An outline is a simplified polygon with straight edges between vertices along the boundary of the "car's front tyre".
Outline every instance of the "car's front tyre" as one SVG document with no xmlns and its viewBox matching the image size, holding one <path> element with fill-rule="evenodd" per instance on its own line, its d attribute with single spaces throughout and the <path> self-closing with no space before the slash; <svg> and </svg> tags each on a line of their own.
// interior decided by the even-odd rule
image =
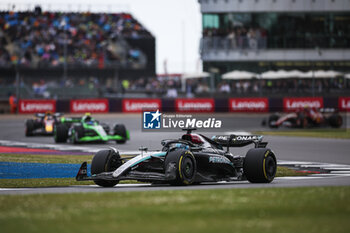
<svg viewBox="0 0 350 233">
<path fill-rule="evenodd" d="M 59 123 L 54 125 L 54 139 L 56 143 L 62 143 L 67 141 L 68 135 L 68 128 L 63 124 Z"/>
<path fill-rule="evenodd" d="M 25 136 L 33 136 L 33 132 L 35 127 L 34 122 L 34 120 L 30 119 L 26 121 Z"/>
<path fill-rule="evenodd" d="M 115 170 L 122 165 L 122 161 L 120 159 L 120 155 L 114 151 L 112 150 L 101 150 L 96 153 L 92 160 L 91 167 L 91 174 L 93 175 L 98 174 L 104 172 L 110 172 Z M 94 183 L 100 186 L 105 187 L 112 187 L 118 184 L 120 180 L 104 180 L 100 179 L 102 180 L 94 180 Z"/>
</svg>

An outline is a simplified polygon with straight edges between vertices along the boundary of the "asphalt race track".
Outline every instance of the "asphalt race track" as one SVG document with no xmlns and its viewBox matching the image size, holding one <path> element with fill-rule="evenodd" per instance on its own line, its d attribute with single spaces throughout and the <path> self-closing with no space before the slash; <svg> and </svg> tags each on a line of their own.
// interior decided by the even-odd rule
<svg viewBox="0 0 350 233">
<path fill-rule="evenodd" d="M 337 139 L 312 138 L 272 136 L 265 136 L 264 140 L 269 142 L 268 147 L 272 149 L 277 155 L 278 159 L 285 160 L 306 161 L 346 164 L 350 164 L 350 145 L 349 140 Z M 111 114 L 107 115 L 94 115 L 95 119 L 108 123 L 111 127 L 116 123 L 121 123 L 125 124 L 130 133 L 131 140 L 124 144 L 117 144 L 113 141 L 103 144 L 80 144 L 76 147 L 85 147 L 97 149 L 99 148 L 103 149 L 112 146 L 122 151 L 135 151 L 141 146 L 154 150 L 161 149 L 160 140 L 170 138 L 179 138 L 184 132 L 141 132 L 141 114 Z M 55 144 L 53 137 L 47 136 L 41 136 L 25 137 L 24 132 L 24 123 L 26 118 L 32 117 L 32 115 L 20 115 L 18 116 L 4 115 L 0 117 L 0 140 L 7 140 L 21 142 L 25 142 L 64 146 L 67 144 Z M 236 132 L 249 132 L 253 131 L 270 130 L 261 126 L 262 118 L 267 115 L 255 114 L 250 115 L 246 114 L 214 114 L 229 122 L 230 127 L 225 133 Z M 230 150 L 235 154 L 241 154 L 246 152 L 246 148 L 240 149 L 235 148 Z M 224 132 L 210 132 L 202 134 L 210 136 L 217 134 L 221 134 Z M 76 145 L 68 144 L 71 147 Z"/>
<path fill-rule="evenodd" d="M 350 145 L 349 140 L 341 139 L 321 139 L 317 138 L 289 137 L 266 136 L 265 140 L 269 142 L 268 147 L 272 149 L 276 154 L 279 160 L 299 161 L 306 161 L 326 163 L 343 164 L 350 165 Z M 104 191 L 137 191 L 170 189 L 198 189 L 221 188 L 273 187 L 280 187 L 340 185 L 350 185 L 350 176 L 344 176 L 318 177 L 310 177 L 306 179 L 289 179 L 281 178 L 277 179 L 271 184 L 250 184 L 246 182 L 239 182 L 181 187 L 138 185 L 119 185 L 114 188 L 110 188 L 106 189 L 93 186 L 77 186 L 62 188 L 46 188 L 24 189 L 17 190 L 9 189 L 0 189 L 0 194 L 25 193 L 77 192 Z M 130 133 L 131 140 L 122 145 L 111 142 L 104 144 L 81 144 L 76 146 L 94 149 L 105 148 L 112 146 L 122 151 L 136 151 L 140 146 L 144 146 L 150 149 L 161 149 L 160 140 L 167 138 L 177 138 L 181 136 L 182 132 L 157 132 L 151 133 L 145 132 L 141 132 L 141 114 L 110 114 L 108 115 L 93 115 L 96 119 L 109 124 L 112 126 L 116 123 L 121 123 L 125 124 Z M 26 118 L 33 117 L 30 115 L 21 115 L 17 116 L 3 115 L 0 118 L 0 140 L 3 140 L 28 143 L 36 143 L 48 145 L 58 145 L 54 142 L 53 137 L 42 136 L 24 137 L 24 123 Z M 229 129 L 223 133 L 242 132 L 247 132 L 263 130 L 269 130 L 261 125 L 262 118 L 267 115 L 255 114 L 215 114 L 210 117 L 220 117 L 229 123 Z M 241 148 L 239 149 L 230 149 L 235 154 L 244 154 L 248 148 Z M 221 134 L 224 132 L 210 132 L 202 134 L 210 136 L 217 134 Z M 344 122 L 349 122 L 349 115 L 346 121 Z M 65 143 L 58 146 L 64 147 Z M 76 145 L 68 145 L 73 148 Z"/>
</svg>

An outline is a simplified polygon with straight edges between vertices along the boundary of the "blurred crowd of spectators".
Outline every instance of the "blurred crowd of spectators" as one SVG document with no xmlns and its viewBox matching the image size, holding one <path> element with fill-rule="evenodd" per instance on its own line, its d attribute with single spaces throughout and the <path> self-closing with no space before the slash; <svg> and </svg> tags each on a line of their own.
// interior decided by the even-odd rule
<svg viewBox="0 0 350 233">
<path fill-rule="evenodd" d="M 181 76 L 173 78 L 168 77 L 146 78 L 142 78 L 135 80 L 131 81 L 127 80 L 123 80 L 123 89 L 126 93 L 127 91 L 132 92 L 143 92 L 157 94 L 161 94 L 167 97 L 176 98 L 180 92 L 184 92 L 186 95 L 186 97 L 193 97 L 196 95 L 202 95 L 209 94 L 210 88 L 208 84 L 206 79 L 188 79 L 184 81 L 181 80 Z"/>
<path fill-rule="evenodd" d="M 235 28 L 229 29 L 205 28 L 203 31 L 203 36 L 202 43 L 203 49 L 218 49 L 222 48 L 227 49 L 259 49 L 266 48 L 267 38 L 267 30 L 263 28 L 257 27 L 250 27 L 250 28 L 242 26 L 236 26 Z"/>
<path fill-rule="evenodd" d="M 180 77 L 172 78 L 154 78 L 156 77 L 146 78 L 143 77 L 135 80 L 123 80 L 122 83 L 123 92 L 129 91 L 134 92 L 144 92 L 148 93 L 161 94 L 166 93 L 167 96 L 176 98 L 179 89 L 180 91 L 181 87 Z"/>
<path fill-rule="evenodd" d="M 112 77 L 105 79 L 100 79 L 97 77 L 73 78 L 69 78 L 65 80 L 55 81 L 53 80 L 49 81 L 42 79 L 30 82 L 29 80 L 21 81 L 21 88 L 27 88 L 33 97 L 42 98 L 56 98 L 57 93 L 61 93 L 60 90 L 70 91 L 73 96 L 76 91 L 82 91 L 90 96 L 93 92 L 97 97 L 103 97 L 116 95 L 121 96 L 125 94 L 139 94 L 158 97 L 167 97 L 171 98 L 184 97 L 192 98 L 193 97 L 204 97 L 213 95 L 220 96 L 246 96 L 269 95 L 284 95 L 288 94 L 295 95 L 301 95 L 315 93 L 324 94 L 331 93 L 348 92 L 350 89 L 350 80 L 341 77 L 337 78 L 319 79 L 291 79 L 257 80 L 259 79 L 241 80 L 217 80 L 214 84 L 214 89 L 211 88 L 210 82 L 207 78 L 182 80 L 181 75 L 177 77 L 143 77 L 135 80 L 125 79 L 121 79 L 117 81 Z M 15 83 L 10 85 L 5 83 L 3 79 L 0 79 L 0 86 L 15 87 Z"/>
<path fill-rule="evenodd" d="M 0 12 L 0 67 L 8 67 L 15 64 L 20 64 L 24 66 L 37 67 L 55 67 L 63 64 L 65 56 L 65 45 L 66 43 L 67 61 L 68 65 L 95 66 L 102 68 L 110 63 L 117 62 L 123 63 L 132 62 L 137 62 L 142 55 L 140 50 L 128 46 L 123 38 L 136 38 L 153 37 L 140 23 L 129 14 L 123 13 L 114 14 L 98 13 L 72 13 L 50 12 L 42 12 L 38 6 L 35 11 L 21 12 Z"/>
<path fill-rule="evenodd" d="M 315 79 L 314 81 L 311 79 L 292 79 L 260 80 L 256 79 L 244 80 L 222 80 L 216 83 L 213 91 L 216 93 L 226 95 L 247 95 L 263 93 L 280 94 L 290 93 L 292 94 L 313 92 L 312 91 L 314 87 L 315 93 L 328 93 L 335 90 L 350 90 L 350 80 L 346 80 L 343 78 Z M 207 79 L 187 79 L 185 82 L 181 82 L 181 78 L 166 79 L 157 77 L 159 78 L 142 78 L 135 80 L 123 80 L 122 83 L 124 92 L 144 92 L 154 94 L 161 94 L 168 97 L 177 97 L 179 93 L 185 94 L 188 97 L 202 96 L 209 95 L 211 92 L 210 84 Z"/>
</svg>

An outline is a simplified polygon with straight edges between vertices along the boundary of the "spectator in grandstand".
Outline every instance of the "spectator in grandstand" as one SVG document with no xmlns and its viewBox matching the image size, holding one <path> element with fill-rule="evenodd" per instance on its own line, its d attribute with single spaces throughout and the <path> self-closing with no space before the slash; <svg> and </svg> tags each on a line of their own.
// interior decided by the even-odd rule
<svg viewBox="0 0 350 233">
<path fill-rule="evenodd" d="M 235 90 L 236 88 L 237 93 L 241 93 L 242 91 L 242 82 L 241 81 L 237 81 L 235 85 Z"/>
<path fill-rule="evenodd" d="M 225 81 L 221 82 L 223 83 L 220 83 L 218 87 L 219 87 L 219 91 L 222 93 L 230 93 L 231 91 L 230 85 Z"/>
<path fill-rule="evenodd" d="M 188 79 L 187 81 L 186 79 L 186 97 L 189 98 L 193 98 L 194 96 L 193 92 L 195 84 L 194 86 L 194 84 L 192 79 Z"/>
<path fill-rule="evenodd" d="M 195 93 L 198 94 L 202 94 L 209 93 L 210 89 L 209 91 L 209 87 L 205 82 L 202 82 L 198 83 L 196 90 L 195 88 Z"/>
<path fill-rule="evenodd" d="M 254 28 L 250 28 L 247 34 L 248 39 L 248 43 L 249 47 L 250 48 L 254 50 L 256 50 L 258 47 L 257 41 L 256 32 Z"/>
<path fill-rule="evenodd" d="M 241 87 L 243 91 L 243 93 L 247 93 L 250 86 L 250 82 L 249 81 L 245 81 L 241 83 Z"/>
<path fill-rule="evenodd" d="M 259 82 L 258 81 L 254 81 L 252 87 L 252 92 L 257 93 L 259 92 Z"/>
<path fill-rule="evenodd" d="M 236 47 L 236 39 L 235 32 L 232 28 L 232 30 L 230 30 L 230 32 L 227 37 L 229 44 L 229 49 L 236 49 L 237 45 Z"/>
<path fill-rule="evenodd" d="M 47 89 L 47 86 L 44 80 L 40 80 L 40 82 L 38 83 L 34 82 L 32 87 L 34 92 L 35 96 L 40 97 L 44 96 L 45 93 Z"/>
<path fill-rule="evenodd" d="M 177 98 L 178 94 L 174 81 L 170 80 L 169 80 L 167 84 L 167 86 L 166 91 L 167 89 L 166 97 L 171 98 Z"/>
<path fill-rule="evenodd" d="M 123 85 L 121 85 L 122 89 L 122 93 L 124 94 L 126 90 L 128 90 L 130 86 L 130 84 L 129 80 L 125 79 L 124 79 L 121 84 Z"/>
</svg>

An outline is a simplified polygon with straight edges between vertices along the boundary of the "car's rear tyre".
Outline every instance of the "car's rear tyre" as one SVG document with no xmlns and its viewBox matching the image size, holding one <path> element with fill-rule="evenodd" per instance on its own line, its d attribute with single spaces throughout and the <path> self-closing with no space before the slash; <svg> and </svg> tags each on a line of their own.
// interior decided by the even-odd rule
<svg viewBox="0 0 350 233">
<path fill-rule="evenodd" d="M 329 121 L 329 125 L 334 128 L 338 128 L 342 126 L 343 122 L 343 119 L 341 115 L 337 114 L 334 114 L 330 116 Z"/>
<path fill-rule="evenodd" d="M 114 135 L 118 135 L 124 138 L 120 140 L 116 140 L 116 143 L 120 144 L 124 144 L 126 142 L 127 138 L 127 131 L 125 125 L 121 124 L 116 124 L 114 127 Z"/>
<path fill-rule="evenodd" d="M 115 170 L 122 165 L 122 161 L 120 159 L 120 155 L 114 151 L 112 150 L 101 150 L 96 153 L 92 160 L 91 167 L 91 173 L 92 175 L 97 174 L 104 172 L 110 172 Z M 100 186 L 105 187 L 112 187 L 118 184 L 120 180 L 94 180 L 94 183 Z"/>
<path fill-rule="evenodd" d="M 277 162 L 276 158 L 274 154 L 270 149 L 264 148 L 253 148 L 248 151 L 244 160 L 243 167 L 244 174 L 248 181 L 252 183 L 270 183 L 274 178 L 276 173 L 277 167 Z"/>
<path fill-rule="evenodd" d="M 173 180 L 169 184 L 176 185 L 189 185 L 194 183 L 197 171 L 196 159 L 195 158 L 191 151 L 185 150 L 176 150 L 170 152 L 166 155 L 165 164 L 164 162 L 166 174 L 167 173 L 171 173 L 174 175 L 172 176 Z"/>
<path fill-rule="evenodd" d="M 54 129 L 54 139 L 56 143 L 62 143 L 67 141 L 68 135 L 68 128 L 63 124 L 55 124 Z"/>
<path fill-rule="evenodd" d="M 34 120 L 30 119 L 26 121 L 25 136 L 33 136 L 34 126 Z"/>
<path fill-rule="evenodd" d="M 278 128 L 278 125 L 275 123 L 278 121 L 279 117 L 277 114 L 272 114 L 274 115 L 269 116 L 268 121 L 268 126 L 271 128 Z"/>
</svg>

